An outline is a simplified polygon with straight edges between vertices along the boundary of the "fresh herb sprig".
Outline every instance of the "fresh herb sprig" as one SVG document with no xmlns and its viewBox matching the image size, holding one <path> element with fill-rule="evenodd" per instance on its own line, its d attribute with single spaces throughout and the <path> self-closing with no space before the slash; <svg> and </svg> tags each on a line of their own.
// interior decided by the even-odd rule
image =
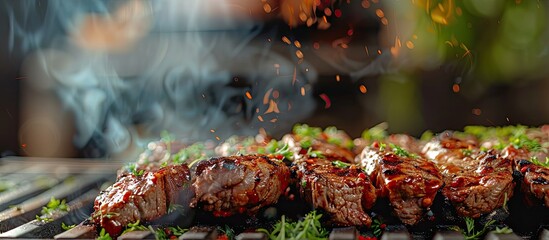
<svg viewBox="0 0 549 240">
<path fill-rule="evenodd" d="M 510 228 L 506 226 L 501 228 L 497 227 L 496 228 L 494 231 L 495 233 L 500 234 L 509 234 L 513 233 L 513 230 Z"/>
<path fill-rule="evenodd" d="M 415 154 L 409 152 L 405 150 L 399 146 L 394 144 L 389 144 L 389 145 L 394 153 L 395 154 L 402 157 L 416 158 L 419 157 Z"/>
<path fill-rule="evenodd" d="M 474 219 L 469 217 L 465 217 L 466 228 L 465 230 L 460 228 L 456 226 L 451 228 L 452 230 L 459 231 L 465 236 L 465 240 L 477 240 L 481 238 L 490 228 L 495 222 L 495 220 L 491 220 L 485 223 L 484 227 L 479 231 L 475 231 L 475 221 Z"/>
<path fill-rule="evenodd" d="M 352 165 L 348 163 L 347 163 L 337 160 L 335 161 L 334 162 L 333 160 L 332 165 L 339 168 L 348 168 Z"/>
<path fill-rule="evenodd" d="M 140 224 L 140 220 L 137 220 L 137 221 L 133 223 L 129 223 L 126 227 L 126 228 L 122 233 L 122 235 L 128 232 L 137 231 L 148 230 L 148 228 Z"/>
<path fill-rule="evenodd" d="M 144 175 L 145 171 L 146 170 L 141 169 L 141 170 L 138 169 L 137 164 L 133 163 L 129 163 L 126 168 L 127 168 L 128 172 L 133 175 L 138 177 Z"/>
<path fill-rule="evenodd" d="M 204 144 L 200 142 L 198 142 L 182 149 L 177 153 L 173 155 L 172 162 L 175 164 L 179 164 L 184 163 L 190 160 L 193 161 L 188 165 L 191 166 L 198 162 L 207 158 L 206 153 L 205 155 L 206 149 L 206 148 Z"/>
<path fill-rule="evenodd" d="M 102 228 L 98 237 L 98 238 L 95 239 L 97 240 L 112 240 L 112 237 L 106 232 L 104 228 Z"/>
<path fill-rule="evenodd" d="M 311 148 L 310 147 L 307 151 L 307 155 L 314 158 L 326 158 L 326 156 L 320 151 L 314 150 Z"/>
<path fill-rule="evenodd" d="M 61 228 L 66 231 L 71 229 L 75 227 L 77 226 L 75 224 L 69 225 L 67 225 L 63 222 L 62 221 Z"/>
<path fill-rule="evenodd" d="M 268 231 L 267 229 L 258 229 L 258 231 L 263 232 L 267 234 L 271 240 L 299 239 L 311 239 L 315 240 L 326 239 L 328 235 L 328 231 L 321 226 L 320 219 L 322 216 L 322 214 L 316 214 L 316 211 L 312 211 L 305 216 L 302 220 L 295 222 L 287 221 L 284 215 L 282 216 L 280 221 L 275 224 L 272 231 Z"/>
<path fill-rule="evenodd" d="M 62 212 L 67 212 L 70 210 L 68 204 L 67 206 L 66 201 L 65 199 L 61 200 L 54 198 L 56 197 L 51 197 L 50 201 L 47 204 L 47 205 L 42 208 L 40 217 L 37 214 L 36 219 L 39 221 L 46 222 L 50 222 L 54 220 L 51 217 L 54 213 L 59 211 Z"/>
<path fill-rule="evenodd" d="M 549 168 L 549 157 L 546 157 L 544 162 L 542 162 L 536 157 L 534 156 L 530 158 L 530 162 L 531 162 L 539 166 L 540 166 L 544 167 Z"/>
<path fill-rule="evenodd" d="M 382 140 L 386 138 L 388 134 L 387 135 L 388 123 L 384 122 L 364 131 L 363 132 L 361 136 L 364 139 L 368 141 L 373 141 Z"/>
<path fill-rule="evenodd" d="M 232 228 L 227 225 L 226 224 L 223 228 L 219 227 L 218 228 L 219 231 L 224 234 L 227 238 L 228 239 L 235 239 L 236 233 L 235 235 L 235 231 Z"/>
<path fill-rule="evenodd" d="M 384 224 L 380 218 L 376 218 L 372 221 L 371 228 L 371 229 L 375 237 L 378 238 L 382 235 L 384 230 L 385 230 L 386 224 Z"/>
</svg>

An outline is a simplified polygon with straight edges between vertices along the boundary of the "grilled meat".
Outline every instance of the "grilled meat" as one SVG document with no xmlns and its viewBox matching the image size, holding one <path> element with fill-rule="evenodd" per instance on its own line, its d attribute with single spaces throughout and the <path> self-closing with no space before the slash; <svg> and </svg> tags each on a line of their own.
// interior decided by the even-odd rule
<svg viewBox="0 0 549 240">
<path fill-rule="evenodd" d="M 331 224 L 341 226 L 370 226 L 372 220 L 365 211 L 374 205 L 376 198 L 375 190 L 367 176 L 361 169 L 354 165 L 342 168 L 334 166 L 329 160 L 322 158 L 308 158 L 297 162 L 291 167 L 298 179 L 297 186 L 303 199 L 310 204 L 316 209 L 321 209 L 330 215 Z"/>
<path fill-rule="evenodd" d="M 213 143 L 209 142 L 200 142 L 192 144 L 187 144 L 177 141 L 157 141 L 149 143 L 146 150 L 139 155 L 139 159 L 134 163 L 131 163 L 118 171 L 118 177 L 122 176 L 132 172 L 147 171 L 157 171 L 164 166 L 177 165 L 185 163 L 189 164 L 196 160 L 205 159 L 214 155 L 213 151 L 214 147 Z"/>
<path fill-rule="evenodd" d="M 410 153 L 399 147 L 393 149 L 389 146 L 374 142 L 371 147 L 366 147 L 361 154 L 356 160 L 366 171 L 378 191 L 378 197 L 388 197 L 389 201 L 395 212 L 402 222 L 409 225 L 413 225 L 419 222 L 432 204 L 437 192 L 443 186 L 442 177 L 433 163 L 416 154 Z"/>
<path fill-rule="evenodd" d="M 442 175 L 445 186 L 442 191 L 443 195 L 452 203 L 459 215 L 476 218 L 483 214 L 491 212 L 496 209 L 502 207 L 505 201 L 512 196 L 514 184 L 512 174 L 512 166 L 509 160 L 501 157 L 493 151 L 483 152 L 478 149 L 475 141 L 471 140 L 459 139 L 450 132 L 446 132 L 441 134 L 435 139 L 427 143 L 423 149 L 425 156 L 434 163 Z"/>
<path fill-rule="evenodd" d="M 542 201 L 546 207 L 549 207 L 549 168 L 533 164 L 530 160 L 534 157 L 537 159 L 544 159 L 547 157 L 547 153 L 543 151 L 535 152 L 531 152 L 524 148 L 518 149 L 511 145 L 502 150 L 502 155 L 513 162 L 515 170 L 522 174 L 521 190 L 529 197 Z"/>
<path fill-rule="evenodd" d="M 344 131 L 336 129 L 335 127 L 330 127 L 323 130 L 320 128 L 310 127 L 304 124 L 295 126 L 292 133 L 284 136 L 281 141 L 288 145 L 290 149 L 296 153 L 296 155 L 305 154 L 309 151 L 317 151 L 327 156 L 333 156 L 345 162 L 352 162 L 355 156 L 355 155 L 351 150 L 353 146 L 353 141 Z"/>
<path fill-rule="evenodd" d="M 169 206 L 172 204 L 177 204 L 184 186 L 190 181 L 190 172 L 186 165 L 175 165 L 166 167 L 153 172 L 145 172 L 140 176 L 136 176 L 132 174 L 128 174 L 120 177 L 116 183 L 105 190 L 95 199 L 94 206 L 94 212 L 92 215 L 92 221 L 106 230 L 112 236 L 118 236 L 125 226 L 138 220 L 143 221 L 150 221 L 168 213 Z"/>
<path fill-rule="evenodd" d="M 198 163 L 192 185 L 195 191 L 196 195 L 191 202 L 191 207 L 200 207 L 206 211 L 210 211 L 216 216 L 229 216 L 238 213 L 243 213 L 254 214 L 262 207 L 276 203 L 278 199 L 286 190 L 290 176 L 289 168 L 281 161 L 270 156 L 260 155 L 248 155 L 244 156 L 233 156 L 213 158 Z"/>
</svg>

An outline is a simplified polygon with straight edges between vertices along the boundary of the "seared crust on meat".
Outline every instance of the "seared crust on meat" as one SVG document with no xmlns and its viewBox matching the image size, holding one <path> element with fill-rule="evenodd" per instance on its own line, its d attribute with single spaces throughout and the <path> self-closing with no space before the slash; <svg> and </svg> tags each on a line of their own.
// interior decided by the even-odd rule
<svg viewBox="0 0 549 240">
<path fill-rule="evenodd" d="M 106 230 L 112 236 L 117 236 L 126 225 L 139 221 L 150 221 L 158 218 L 166 214 L 170 205 L 178 202 L 179 193 L 190 180 L 190 171 L 186 165 L 175 165 L 162 168 L 154 172 L 145 172 L 142 176 L 137 176 L 130 174 L 121 176 L 117 182 L 105 190 L 95 199 L 94 206 L 94 212 L 92 215 L 92 221 Z"/>
<path fill-rule="evenodd" d="M 522 174 L 521 190 L 529 197 L 534 199 L 526 199 L 529 200 L 537 199 L 537 201 L 541 201 L 546 207 L 549 207 L 549 168 L 536 165 L 529 161 L 533 156 L 543 160 L 546 156 L 545 152 L 534 153 L 522 148 L 518 149 L 511 145 L 502 150 L 502 156 L 510 159 L 513 162 L 515 170 Z"/>
<path fill-rule="evenodd" d="M 498 155 L 493 151 L 484 152 L 479 150 L 475 141 L 459 139 L 449 132 L 441 133 L 436 140 L 435 139 L 426 144 L 423 150 L 424 155 L 435 164 L 442 174 L 445 185 L 442 191 L 443 195 L 452 203 L 459 215 L 476 218 L 483 214 L 489 213 L 498 208 L 502 207 L 504 202 L 512 196 L 515 183 L 513 182 L 511 161 Z"/>
<path fill-rule="evenodd" d="M 372 147 L 366 147 L 361 154 L 356 160 L 365 170 L 374 184 L 378 191 L 378 197 L 388 197 L 389 201 L 395 212 L 402 222 L 409 225 L 413 225 L 419 222 L 422 218 L 424 214 L 431 206 L 438 191 L 443 185 L 442 177 L 433 163 L 417 155 L 405 156 L 396 155 L 393 151 L 388 148 L 381 150 L 378 144 L 374 143 Z"/>
<path fill-rule="evenodd" d="M 262 207 L 276 203 L 281 195 L 285 192 L 288 185 L 290 175 L 289 168 L 281 161 L 270 156 L 262 155 L 247 155 L 245 156 L 233 156 L 213 158 L 200 162 L 196 168 L 194 179 L 192 185 L 195 191 L 196 195 L 190 203 L 191 207 L 199 207 L 206 211 L 212 212 L 216 216 L 229 216 L 238 213 L 243 213 L 254 214 Z"/>
<path fill-rule="evenodd" d="M 364 172 L 356 166 L 352 166 L 347 168 L 339 168 L 332 165 L 331 162 L 325 159 L 313 158 L 298 161 L 292 168 L 299 180 L 297 186 L 300 191 L 301 196 L 316 209 L 321 209 L 330 215 L 330 221 L 333 225 L 346 226 L 370 226 L 372 220 L 365 211 L 374 205 L 376 198 L 375 189 Z"/>
</svg>

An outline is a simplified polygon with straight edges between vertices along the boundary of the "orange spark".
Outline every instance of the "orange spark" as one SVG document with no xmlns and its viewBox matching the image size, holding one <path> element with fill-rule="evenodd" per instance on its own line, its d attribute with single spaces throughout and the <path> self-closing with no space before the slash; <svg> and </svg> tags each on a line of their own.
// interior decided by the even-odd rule
<svg viewBox="0 0 549 240">
<path fill-rule="evenodd" d="M 246 94 L 245 94 L 247 98 L 251 100 L 252 98 L 252 96 L 250 92 L 248 91 L 246 91 Z"/>
<path fill-rule="evenodd" d="M 375 11 L 377 16 L 380 18 L 383 18 L 384 16 L 384 12 L 380 9 L 376 9 L 376 11 Z"/>
<path fill-rule="evenodd" d="M 273 118 L 275 119 L 271 119 L 270 122 L 275 123 L 277 120 L 277 118 Z"/>
<path fill-rule="evenodd" d="M 407 48 L 412 49 L 415 47 L 414 43 L 410 41 L 407 41 L 406 44 Z"/>
<path fill-rule="evenodd" d="M 292 85 L 296 85 L 295 84 L 297 80 L 297 70 L 295 66 L 294 69 L 294 70 L 292 78 Z"/>
<path fill-rule="evenodd" d="M 269 97 L 273 89 L 274 88 L 270 88 L 266 93 L 264 96 L 263 100 L 263 104 L 265 105 L 268 104 L 269 100 Z"/>
<path fill-rule="evenodd" d="M 305 88 L 303 87 L 301 87 L 301 95 L 304 96 L 305 96 Z"/>
<path fill-rule="evenodd" d="M 384 25 L 388 25 L 388 19 L 384 17 L 381 19 L 381 23 Z"/>
<path fill-rule="evenodd" d="M 460 90 L 460 86 L 457 84 L 453 84 L 452 89 L 454 93 L 458 93 Z"/>
<path fill-rule="evenodd" d="M 300 59 L 302 59 L 304 57 L 302 51 L 301 50 L 297 50 L 295 53 L 296 56 Z"/>
<path fill-rule="evenodd" d="M 301 48 L 301 43 L 300 42 L 296 40 L 295 42 L 294 40 L 294 44 L 297 48 Z"/>
<path fill-rule="evenodd" d="M 220 137 L 218 136 L 216 136 L 215 139 L 219 141 L 220 141 Z"/>
<path fill-rule="evenodd" d="M 263 122 L 264 121 L 261 115 L 258 115 L 257 117 L 259 121 Z"/>
<path fill-rule="evenodd" d="M 366 9 L 370 7 L 371 4 L 370 3 L 368 0 L 363 0 L 361 4 L 363 8 L 367 8 Z"/>
<path fill-rule="evenodd" d="M 271 6 L 267 3 L 265 3 L 263 7 L 265 12 L 268 13 L 270 13 L 272 10 Z"/>
<path fill-rule="evenodd" d="M 269 106 L 265 113 L 265 114 L 273 112 L 278 113 L 280 113 L 280 111 L 279 111 L 277 103 L 273 100 L 271 99 L 269 103 Z"/>
<path fill-rule="evenodd" d="M 336 80 L 338 83 L 341 79 L 340 80 L 340 75 L 336 75 Z"/>
<path fill-rule="evenodd" d="M 283 36 L 282 39 L 283 42 L 289 45 L 291 44 L 291 41 L 285 36 Z"/>
<path fill-rule="evenodd" d="M 320 45 L 318 42 L 314 42 L 313 44 L 313 48 L 315 49 L 319 49 Z"/>
<path fill-rule="evenodd" d="M 381 48 L 380 50 L 379 48 L 377 52 L 380 56 L 382 53 Z"/>
<path fill-rule="evenodd" d="M 473 108 L 475 109 L 472 109 L 472 113 L 477 116 L 481 115 L 482 112 L 481 109 L 477 108 Z"/>
<path fill-rule="evenodd" d="M 331 102 L 330 98 L 325 94 L 323 93 L 318 96 L 322 97 L 320 98 L 325 101 L 325 109 L 329 108 L 331 106 Z"/>
<path fill-rule="evenodd" d="M 210 132 L 213 133 L 216 131 L 214 129 L 210 129 Z"/>
<path fill-rule="evenodd" d="M 359 88 L 360 92 L 364 94 L 367 92 L 367 89 L 365 85 L 360 85 Z"/>
</svg>

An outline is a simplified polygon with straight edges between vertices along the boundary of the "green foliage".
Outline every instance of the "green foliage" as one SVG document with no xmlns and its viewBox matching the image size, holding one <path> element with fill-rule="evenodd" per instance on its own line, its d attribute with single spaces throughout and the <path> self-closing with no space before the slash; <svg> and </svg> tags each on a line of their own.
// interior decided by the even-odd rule
<svg viewBox="0 0 549 240">
<path fill-rule="evenodd" d="M 351 166 L 351 164 L 347 163 L 337 160 L 335 161 L 334 162 L 333 160 L 332 165 L 339 168 L 347 168 Z"/>
<path fill-rule="evenodd" d="M 66 231 L 71 229 L 75 227 L 77 226 L 75 224 L 71 225 L 67 225 L 63 222 L 62 221 L 61 228 Z"/>
<path fill-rule="evenodd" d="M 131 174 L 138 177 L 144 175 L 145 171 L 143 169 L 139 170 L 138 169 L 136 164 L 134 163 L 129 163 L 126 167 L 126 168 L 130 174 Z"/>
<path fill-rule="evenodd" d="M 384 225 L 380 218 L 376 218 L 372 221 L 371 228 L 371 229 L 375 237 L 379 238 L 382 234 L 384 230 L 384 228 L 382 226 Z"/>
<path fill-rule="evenodd" d="M 311 127 L 306 124 L 296 124 L 293 128 L 293 133 L 303 138 L 309 137 L 312 138 L 318 138 L 322 132 L 322 129 L 317 127 Z"/>
<path fill-rule="evenodd" d="M 59 211 L 63 212 L 67 212 L 70 210 L 68 205 L 66 203 L 65 199 L 61 200 L 54 198 L 56 197 L 51 197 L 50 201 L 47 204 L 47 205 L 42 208 L 41 212 L 41 216 L 36 215 L 36 219 L 43 222 L 49 222 L 54 220 L 50 217 L 56 212 Z"/>
<path fill-rule="evenodd" d="M 547 157 L 545 158 L 545 162 L 543 162 L 539 161 L 537 157 L 534 156 L 530 158 L 530 161 L 535 164 L 540 166 L 549 168 L 549 157 Z"/>
<path fill-rule="evenodd" d="M 469 217 L 465 217 L 466 230 L 465 228 L 465 230 L 458 227 L 457 226 L 450 229 L 457 231 L 460 231 L 464 235 L 466 240 L 477 240 L 481 238 L 482 236 L 486 234 L 486 233 L 495 222 L 495 220 L 491 220 L 485 223 L 484 227 L 479 231 L 475 231 L 475 221 L 474 219 Z"/>
<path fill-rule="evenodd" d="M 227 238 L 231 240 L 234 239 L 236 235 L 234 230 L 230 227 L 227 225 L 226 224 L 223 228 L 219 227 L 218 226 L 218 230 L 224 234 Z"/>
<path fill-rule="evenodd" d="M 496 228 L 494 231 L 495 233 L 500 234 L 509 234 L 513 233 L 513 230 L 510 228 L 506 226 L 501 228 L 497 227 Z"/>
<path fill-rule="evenodd" d="M 286 221 L 284 214 L 279 221 L 275 224 L 272 231 L 268 231 L 267 229 L 258 229 L 258 231 L 263 232 L 267 234 L 271 240 L 284 240 L 288 239 L 292 240 L 303 239 L 310 239 L 314 240 L 327 239 L 328 233 L 326 229 L 321 226 L 320 219 L 323 216 L 320 214 L 316 214 L 316 211 L 312 211 L 306 215 L 304 219 L 296 222 L 292 222 Z"/>
<path fill-rule="evenodd" d="M 197 162 L 203 160 L 207 157 L 205 153 L 206 149 L 205 145 L 200 142 L 198 142 L 182 149 L 177 153 L 173 155 L 172 162 L 175 164 L 180 164 L 185 163 L 189 160 L 193 161 L 188 165 L 191 166 Z"/>
<path fill-rule="evenodd" d="M 107 233 L 106 233 L 105 229 L 101 229 L 100 233 L 98 237 L 98 238 L 95 239 L 97 240 L 112 240 L 111 236 Z"/>
<path fill-rule="evenodd" d="M 148 228 L 142 225 L 140 225 L 140 220 L 138 220 L 134 223 L 131 223 L 127 225 L 125 230 L 122 233 L 122 235 L 128 232 L 137 231 L 147 230 Z"/>
<path fill-rule="evenodd" d="M 364 139 L 370 141 L 382 140 L 386 138 L 388 134 L 387 133 L 388 124 L 384 122 L 364 131 L 363 130 L 362 137 Z"/>
</svg>

